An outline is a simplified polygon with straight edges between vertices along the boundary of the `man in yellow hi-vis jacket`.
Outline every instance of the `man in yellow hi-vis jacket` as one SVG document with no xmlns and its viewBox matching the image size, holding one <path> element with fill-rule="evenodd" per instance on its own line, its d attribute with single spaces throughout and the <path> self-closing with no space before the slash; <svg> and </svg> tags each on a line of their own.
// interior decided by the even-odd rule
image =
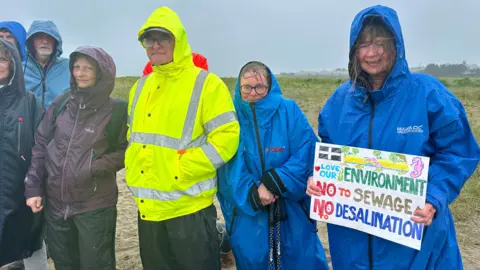
<svg viewBox="0 0 480 270">
<path fill-rule="evenodd" d="M 237 151 L 240 130 L 232 100 L 227 87 L 219 77 L 194 66 L 191 51 L 185 30 L 177 14 L 167 7 L 161 7 L 153 12 L 139 31 L 138 38 L 153 64 L 153 72 L 139 80 L 130 91 L 129 102 L 129 127 L 127 135 L 129 146 L 126 152 L 125 164 L 127 184 L 139 208 L 138 226 L 141 258 L 144 269 L 220 269 L 219 242 L 216 229 L 216 209 L 212 202 L 217 190 L 216 170 L 230 160 Z"/>
</svg>

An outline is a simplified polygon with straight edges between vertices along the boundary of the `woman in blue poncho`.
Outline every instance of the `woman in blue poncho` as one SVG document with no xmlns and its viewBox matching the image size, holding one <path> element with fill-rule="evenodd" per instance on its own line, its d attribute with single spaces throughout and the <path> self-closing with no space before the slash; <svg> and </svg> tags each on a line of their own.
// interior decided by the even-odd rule
<svg viewBox="0 0 480 270">
<path fill-rule="evenodd" d="M 329 99 L 319 115 L 318 134 L 323 142 L 351 146 L 430 157 L 429 177 L 427 187 L 426 206 L 414 212 L 413 221 L 426 225 L 420 251 L 359 231 L 336 225 L 328 225 L 329 244 L 334 269 L 417 269 L 463 269 L 462 262 L 456 237 L 454 223 L 448 205 L 454 201 L 465 182 L 475 170 L 480 158 L 480 150 L 470 128 L 464 108 L 458 99 L 435 78 L 422 74 L 410 74 L 405 55 L 405 48 L 400 25 L 396 12 L 390 8 L 382 6 L 374 6 L 361 11 L 355 18 L 351 26 L 350 41 L 349 81 L 340 86 Z M 311 179 L 306 193 L 320 195 Z"/>
<path fill-rule="evenodd" d="M 316 222 L 309 219 L 310 198 L 305 194 L 307 180 L 312 171 L 315 144 L 317 139 L 305 116 L 295 102 L 282 97 L 280 87 L 272 73 L 264 64 L 257 62 L 249 62 L 241 69 L 235 90 L 234 102 L 241 129 L 240 143 L 236 156 L 218 171 L 219 183 L 219 200 L 226 222 L 231 244 L 238 269 L 303 269 L 328 269 L 324 251 L 316 233 Z"/>
</svg>

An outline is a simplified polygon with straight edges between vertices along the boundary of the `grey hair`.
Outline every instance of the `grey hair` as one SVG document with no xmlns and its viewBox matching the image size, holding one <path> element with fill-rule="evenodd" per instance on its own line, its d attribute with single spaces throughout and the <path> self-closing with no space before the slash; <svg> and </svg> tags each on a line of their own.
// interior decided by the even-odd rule
<svg viewBox="0 0 480 270">
<path fill-rule="evenodd" d="M 266 65 L 258 61 L 251 61 L 244 65 L 240 71 L 239 79 L 240 78 L 244 78 L 245 74 L 248 73 L 254 73 L 256 76 L 263 75 L 266 79 L 269 88 L 270 90 L 271 84 L 271 78 L 270 73 Z"/>
<path fill-rule="evenodd" d="M 385 23 L 381 16 L 370 16 L 365 19 L 363 27 L 353 46 L 350 51 L 349 57 L 348 70 L 353 89 L 357 85 L 362 86 L 369 90 L 373 89 L 370 75 L 361 69 L 360 63 L 358 59 L 358 47 L 360 42 L 367 40 L 374 39 L 377 37 L 383 37 L 390 38 L 386 44 L 385 51 L 393 55 L 391 66 L 393 69 L 396 59 L 396 47 L 395 36 L 394 34 Z"/>
</svg>

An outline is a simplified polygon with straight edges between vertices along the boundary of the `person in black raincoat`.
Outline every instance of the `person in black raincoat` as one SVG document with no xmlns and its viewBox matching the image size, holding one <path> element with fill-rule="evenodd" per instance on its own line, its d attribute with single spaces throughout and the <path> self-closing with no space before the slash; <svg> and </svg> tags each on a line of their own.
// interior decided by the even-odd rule
<svg viewBox="0 0 480 270">
<path fill-rule="evenodd" d="M 0 163 L 0 266 L 11 262 L 30 257 L 38 250 L 45 254 L 42 244 L 43 213 L 33 214 L 30 208 L 25 204 L 24 189 L 24 179 L 30 163 L 31 155 L 31 150 L 34 144 L 34 133 L 44 113 L 43 109 L 37 102 L 33 94 L 25 91 L 24 79 L 20 54 L 14 46 L 6 40 L 0 39 Z M 31 269 L 42 269 L 41 266 L 36 265 Z"/>
</svg>

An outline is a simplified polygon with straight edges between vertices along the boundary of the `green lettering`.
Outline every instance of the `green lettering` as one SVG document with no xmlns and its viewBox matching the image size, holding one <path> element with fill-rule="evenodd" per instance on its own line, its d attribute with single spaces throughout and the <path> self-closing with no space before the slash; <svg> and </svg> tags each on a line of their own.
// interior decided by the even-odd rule
<svg viewBox="0 0 480 270">
<path fill-rule="evenodd" d="M 378 183 L 377 180 L 378 174 L 376 172 L 372 171 L 371 172 L 371 177 L 372 183 L 371 181 L 371 186 L 378 187 Z"/>
<path fill-rule="evenodd" d="M 385 187 L 386 189 L 395 190 L 394 185 L 391 179 L 389 174 L 386 174 L 385 177 Z"/>
<path fill-rule="evenodd" d="M 352 177 L 351 174 L 352 169 L 348 167 L 345 167 L 344 170 L 344 181 L 348 182 L 352 182 L 351 177 Z"/>
<path fill-rule="evenodd" d="M 420 179 L 416 181 L 420 182 L 420 189 L 419 193 L 422 197 L 424 195 L 425 185 L 427 182 L 426 180 L 422 180 Z"/>
<path fill-rule="evenodd" d="M 383 173 L 379 173 L 378 176 L 378 183 L 380 188 L 384 188 L 385 186 L 385 174 Z"/>
<path fill-rule="evenodd" d="M 395 190 L 399 190 L 399 188 L 401 192 L 403 189 L 403 177 L 396 176 L 392 176 L 394 177 L 395 185 Z"/>
</svg>

